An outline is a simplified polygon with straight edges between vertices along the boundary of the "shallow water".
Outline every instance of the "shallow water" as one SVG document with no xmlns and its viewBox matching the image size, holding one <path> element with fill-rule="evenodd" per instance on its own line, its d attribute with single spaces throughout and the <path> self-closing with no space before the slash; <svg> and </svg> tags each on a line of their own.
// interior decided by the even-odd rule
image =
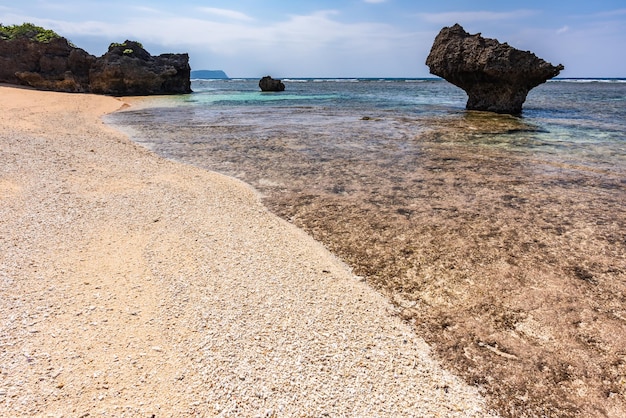
<svg viewBox="0 0 626 418">
<path fill-rule="evenodd" d="M 367 154 L 381 146 L 395 146 L 400 157 L 415 135 L 428 130 L 452 131 L 454 139 L 478 147 L 507 148 L 515 152 L 531 152 L 537 156 L 604 168 L 608 170 L 623 169 L 626 163 L 626 82 L 549 82 L 531 91 L 525 106 L 522 119 L 464 110 L 465 95 L 463 91 L 443 81 L 426 79 L 406 80 L 313 80 L 287 81 L 287 93 L 260 93 L 256 87 L 256 80 L 214 81 L 195 81 L 193 87 L 197 92 L 191 95 L 146 99 L 150 108 L 117 114 L 111 121 L 137 131 L 133 136 L 138 141 L 160 153 L 173 158 L 180 158 L 180 148 L 193 155 L 210 154 L 212 149 L 230 147 L 229 142 L 250 141 L 260 148 L 268 138 L 290 139 L 284 146 L 292 146 L 305 151 L 304 159 L 332 158 L 339 153 L 351 152 L 353 158 L 370 158 Z"/>
<path fill-rule="evenodd" d="M 465 93 L 441 80 L 288 80 L 286 93 L 257 93 L 256 80 L 233 81 L 194 81 L 194 95 L 146 99 L 140 108 L 112 115 L 108 120 L 130 133 L 134 140 L 164 156 L 237 177 L 258 188 L 270 210 L 310 232 L 398 304 L 398 312 L 412 322 L 450 366 L 492 395 L 492 403 L 504 415 L 519 416 L 520 407 L 531 414 L 603 416 L 602 411 L 625 407 L 626 370 L 626 83 L 615 81 L 554 81 L 532 90 L 521 118 L 464 110 Z"/>
</svg>

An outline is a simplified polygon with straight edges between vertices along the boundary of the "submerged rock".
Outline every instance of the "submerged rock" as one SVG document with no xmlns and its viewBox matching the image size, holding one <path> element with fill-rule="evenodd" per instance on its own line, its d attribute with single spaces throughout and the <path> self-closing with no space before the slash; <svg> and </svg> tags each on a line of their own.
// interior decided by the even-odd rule
<svg viewBox="0 0 626 418">
<path fill-rule="evenodd" d="M 437 36 L 426 61 L 431 73 L 441 77 L 464 90 L 469 96 L 466 107 L 469 110 L 477 110 L 511 114 L 520 114 L 528 93 L 533 88 L 556 76 L 564 69 L 563 65 L 554 66 L 530 52 L 516 49 L 495 39 L 483 38 L 480 34 L 470 35 L 458 23 L 453 26 L 443 28 Z"/>
<path fill-rule="evenodd" d="M 270 76 L 264 76 L 259 82 L 259 86 L 262 91 L 267 92 L 277 92 L 284 91 L 285 87 L 284 83 L 280 80 L 274 79 Z"/>
</svg>

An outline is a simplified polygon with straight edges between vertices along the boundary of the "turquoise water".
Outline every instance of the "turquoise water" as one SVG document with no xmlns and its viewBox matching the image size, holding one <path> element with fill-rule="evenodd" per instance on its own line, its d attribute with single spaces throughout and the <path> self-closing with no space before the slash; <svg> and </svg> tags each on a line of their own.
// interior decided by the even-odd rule
<svg viewBox="0 0 626 418">
<path fill-rule="evenodd" d="M 232 174 L 240 170 L 224 166 L 224 162 L 200 158 L 203 153 L 212 155 L 214 148 L 224 149 L 232 141 L 237 141 L 237 149 L 243 149 L 240 143 L 250 141 L 254 149 L 243 152 L 252 153 L 262 145 L 257 142 L 270 137 L 288 137 L 293 139 L 292 145 L 312 151 L 323 159 L 332 159 L 347 148 L 368 158 L 370 152 L 378 146 L 393 145 L 400 154 L 410 147 L 411 138 L 420 132 L 438 130 L 451 140 L 475 147 L 504 147 L 516 152 L 532 152 L 534 156 L 620 172 L 626 169 L 626 79 L 580 79 L 551 81 L 531 90 L 521 118 L 464 111 L 466 96 L 462 90 L 440 79 L 285 79 L 286 91 L 279 93 L 265 93 L 258 91 L 257 80 L 241 79 L 236 80 L 193 80 L 194 94 L 146 99 L 142 109 L 115 114 L 110 120 L 131 132 L 135 140 L 170 158 L 185 158 L 201 159 L 204 167 Z M 380 158 L 398 159 L 403 155 L 380 155 Z M 359 123 L 364 119 L 374 123 Z M 230 161 L 240 157 L 226 157 Z"/>
<path fill-rule="evenodd" d="M 163 105 L 176 103 L 200 106 L 242 107 L 269 106 L 289 107 L 294 106 L 331 106 L 344 109 L 371 109 L 404 110 L 409 111 L 416 106 L 426 111 L 426 106 L 439 105 L 461 106 L 465 99 L 464 93 L 451 85 L 432 79 L 285 79 L 286 91 L 278 93 L 260 92 L 258 86 L 258 80 L 246 79 L 236 79 L 234 80 L 192 80 L 194 94 L 172 98 L 162 101 Z"/>
</svg>

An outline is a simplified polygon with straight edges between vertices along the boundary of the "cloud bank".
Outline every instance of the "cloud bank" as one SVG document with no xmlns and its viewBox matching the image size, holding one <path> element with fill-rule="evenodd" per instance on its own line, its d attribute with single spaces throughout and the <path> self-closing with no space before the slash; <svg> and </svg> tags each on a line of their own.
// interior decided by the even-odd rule
<svg viewBox="0 0 626 418">
<path fill-rule="evenodd" d="M 430 75 L 424 62 L 434 38 L 442 26 L 460 23 L 471 33 L 481 32 L 485 36 L 499 39 L 521 49 L 531 50 L 546 60 L 565 64 L 564 76 L 626 76 L 626 58 L 616 53 L 626 41 L 625 25 L 626 9 L 602 10 L 585 14 L 551 14 L 541 8 L 540 3 L 531 1 L 528 8 L 510 10 L 502 5 L 493 10 L 451 10 L 439 12 L 446 5 L 416 3 L 399 0 L 370 0 L 329 2 L 332 8 L 317 10 L 307 3 L 280 3 L 280 7 L 270 1 L 261 5 L 251 2 L 243 9 L 200 6 L 196 3 L 183 0 L 178 3 L 133 1 L 127 4 L 121 0 L 89 3 L 89 8 L 75 0 L 51 0 L 0 5 L 0 22 L 7 24 L 31 22 L 54 30 L 95 55 L 104 53 L 110 42 L 118 42 L 128 39 L 141 41 L 154 54 L 165 52 L 189 52 L 194 69 L 222 69 L 231 75 L 241 77 L 270 73 L 275 76 L 348 77 L 421 77 Z M 123 4 L 127 13 L 121 14 L 117 11 Z"/>
</svg>

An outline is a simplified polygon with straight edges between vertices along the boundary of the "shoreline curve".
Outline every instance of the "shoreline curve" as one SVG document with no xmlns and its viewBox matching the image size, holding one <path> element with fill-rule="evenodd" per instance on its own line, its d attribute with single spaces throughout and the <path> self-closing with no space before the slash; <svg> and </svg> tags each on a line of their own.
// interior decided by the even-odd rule
<svg viewBox="0 0 626 418">
<path fill-rule="evenodd" d="M 1 363 L 0 416 L 95 413 L 106 416 L 324 416 L 419 416 L 482 417 L 491 415 L 477 389 L 467 385 L 432 358 L 429 346 L 393 313 L 393 307 L 383 296 L 353 276 L 346 265 L 301 230 L 267 211 L 251 186 L 230 177 L 160 158 L 102 122 L 101 117 L 120 108 L 123 103 L 112 97 L 45 92 L 0 85 L 0 160 L 0 291 Z"/>
</svg>

